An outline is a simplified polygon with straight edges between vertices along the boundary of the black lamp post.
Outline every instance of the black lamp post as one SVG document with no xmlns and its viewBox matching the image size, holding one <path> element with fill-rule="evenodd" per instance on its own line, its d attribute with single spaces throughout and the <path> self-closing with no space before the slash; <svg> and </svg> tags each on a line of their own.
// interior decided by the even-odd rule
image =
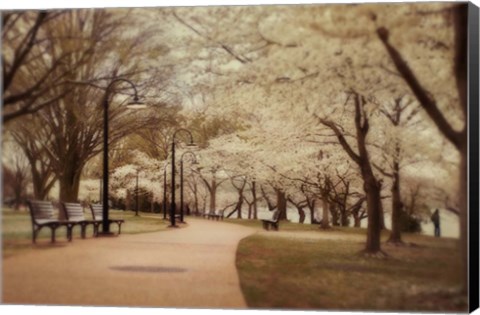
<svg viewBox="0 0 480 315">
<path fill-rule="evenodd" d="M 167 199 L 166 201 L 167 193 L 167 169 L 168 163 L 166 163 L 164 167 L 164 172 L 163 195 L 163 219 L 166 220 L 167 218 Z"/>
<path fill-rule="evenodd" d="M 173 135 L 172 142 L 172 180 L 171 178 L 172 185 L 171 202 L 170 217 L 171 223 L 170 227 L 176 227 L 175 222 L 175 211 L 176 207 L 175 200 L 175 141 L 176 135 L 180 132 L 186 132 L 190 137 L 190 142 L 187 146 L 195 146 L 191 132 L 186 129 L 183 128 L 176 130 Z"/>
<path fill-rule="evenodd" d="M 180 168 L 180 178 L 181 182 L 180 187 L 180 222 L 183 223 L 184 223 L 184 219 L 183 221 L 184 215 L 184 196 L 183 191 L 184 193 L 183 186 L 183 159 L 186 154 L 190 154 L 192 155 L 194 159 L 193 164 L 196 164 L 197 162 L 195 154 L 191 151 L 187 151 L 182 154 L 180 162 L 181 167 Z"/>
<path fill-rule="evenodd" d="M 102 203 L 102 196 L 103 192 L 102 194 L 103 187 L 102 186 L 103 180 L 104 179 L 100 178 L 99 187 L 99 203 Z"/>
<path fill-rule="evenodd" d="M 104 141 L 103 156 L 103 199 L 102 228 L 102 235 L 110 235 L 109 212 L 108 196 L 109 194 L 109 181 L 108 158 L 108 117 L 109 101 L 111 89 L 113 85 L 119 82 L 126 82 L 133 88 L 134 92 L 134 96 L 133 101 L 128 104 L 127 107 L 133 109 L 145 108 L 147 106 L 139 102 L 138 95 L 135 85 L 130 81 L 126 79 L 122 78 L 118 78 L 111 81 L 109 85 L 107 86 L 103 102 L 104 110 Z"/>
</svg>

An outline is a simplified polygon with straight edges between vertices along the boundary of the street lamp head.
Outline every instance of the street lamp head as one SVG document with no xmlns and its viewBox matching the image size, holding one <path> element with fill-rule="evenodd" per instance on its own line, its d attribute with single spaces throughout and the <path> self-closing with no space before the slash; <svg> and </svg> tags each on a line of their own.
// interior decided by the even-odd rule
<svg viewBox="0 0 480 315">
<path fill-rule="evenodd" d="M 147 105 L 139 100 L 138 96 L 136 95 L 135 95 L 132 101 L 128 103 L 127 104 L 127 108 L 132 109 L 142 109 L 147 108 Z"/>
</svg>

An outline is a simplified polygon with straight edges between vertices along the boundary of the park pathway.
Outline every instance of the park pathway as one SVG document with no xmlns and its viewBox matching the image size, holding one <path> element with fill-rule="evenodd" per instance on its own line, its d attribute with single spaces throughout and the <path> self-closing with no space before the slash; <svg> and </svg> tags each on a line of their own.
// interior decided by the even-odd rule
<svg viewBox="0 0 480 315">
<path fill-rule="evenodd" d="M 240 289 L 238 276 L 235 265 L 235 258 L 238 242 L 243 238 L 255 232 L 253 229 L 233 224 L 188 218 L 188 226 L 166 231 L 106 238 L 74 239 L 71 244 L 43 247 L 3 260 L 3 304 L 34 304 L 63 305 L 176 307 L 183 308 L 246 308 L 246 304 Z"/>
</svg>

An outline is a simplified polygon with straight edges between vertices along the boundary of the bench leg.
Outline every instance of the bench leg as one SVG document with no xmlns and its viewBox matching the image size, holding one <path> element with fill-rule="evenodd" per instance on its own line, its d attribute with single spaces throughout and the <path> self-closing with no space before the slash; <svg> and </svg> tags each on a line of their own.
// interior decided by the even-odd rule
<svg viewBox="0 0 480 315">
<path fill-rule="evenodd" d="M 54 243 L 55 241 L 55 236 L 56 228 L 57 228 L 56 226 L 52 226 L 51 229 L 51 243 Z M 68 229 L 67 232 L 68 234 Z"/>
<path fill-rule="evenodd" d="M 273 228 L 274 226 L 275 231 L 278 231 L 278 223 L 273 223 Z"/>
<path fill-rule="evenodd" d="M 33 243 L 36 244 L 36 238 L 39 231 L 39 229 L 37 229 L 33 228 L 32 239 Z"/>
<path fill-rule="evenodd" d="M 86 237 L 86 230 L 87 224 L 82 224 L 81 227 L 81 235 L 82 239 L 85 239 Z"/>
<path fill-rule="evenodd" d="M 72 240 L 72 236 L 73 232 L 72 232 L 74 225 L 68 225 L 66 226 L 67 228 L 67 239 L 70 243 Z"/>
<path fill-rule="evenodd" d="M 118 233 L 120 236 L 121 232 L 121 227 L 122 223 L 120 221 L 118 224 Z"/>
<path fill-rule="evenodd" d="M 94 237 L 98 237 L 98 232 L 99 224 L 95 223 L 94 224 Z"/>
</svg>

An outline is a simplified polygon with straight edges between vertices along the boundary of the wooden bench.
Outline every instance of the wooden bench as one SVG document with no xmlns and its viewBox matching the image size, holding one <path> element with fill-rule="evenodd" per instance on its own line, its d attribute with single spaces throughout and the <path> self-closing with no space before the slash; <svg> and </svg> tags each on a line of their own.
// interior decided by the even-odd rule
<svg viewBox="0 0 480 315">
<path fill-rule="evenodd" d="M 62 203 L 62 209 L 64 212 L 66 220 L 80 226 L 81 228 L 81 237 L 84 238 L 86 237 L 86 227 L 89 225 L 93 225 L 94 231 L 94 237 L 98 236 L 98 228 L 102 221 L 100 220 L 87 220 L 84 214 L 84 210 L 81 204 L 77 203 Z"/>
<path fill-rule="evenodd" d="M 92 215 L 93 220 L 103 222 L 103 205 L 101 204 L 90 204 L 90 207 Z M 124 222 L 124 220 L 122 219 L 109 219 L 109 220 L 108 224 L 115 223 L 118 225 L 118 234 L 122 233 L 121 232 L 121 226 Z"/>
<path fill-rule="evenodd" d="M 218 220 L 216 221 L 223 220 L 224 218 L 223 211 L 219 211 L 219 213 L 218 214 L 214 212 L 208 213 L 206 215 L 207 219 Z"/>
<path fill-rule="evenodd" d="M 32 200 L 28 200 L 27 202 L 29 210 L 31 216 L 32 228 L 32 239 L 33 243 L 36 243 L 36 239 L 39 232 L 43 227 L 47 227 L 51 229 L 51 242 L 54 243 L 55 241 L 55 233 L 57 228 L 64 226 L 67 228 L 67 237 L 68 241 L 72 241 L 72 230 L 75 223 L 64 221 L 60 221 L 55 217 L 54 208 L 51 202 L 47 201 Z"/>
<path fill-rule="evenodd" d="M 263 228 L 266 230 L 269 230 L 270 226 L 276 231 L 278 231 L 279 227 L 279 212 L 278 210 L 274 211 L 274 212 L 271 220 L 266 219 L 262 219 Z"/>
</svg>

